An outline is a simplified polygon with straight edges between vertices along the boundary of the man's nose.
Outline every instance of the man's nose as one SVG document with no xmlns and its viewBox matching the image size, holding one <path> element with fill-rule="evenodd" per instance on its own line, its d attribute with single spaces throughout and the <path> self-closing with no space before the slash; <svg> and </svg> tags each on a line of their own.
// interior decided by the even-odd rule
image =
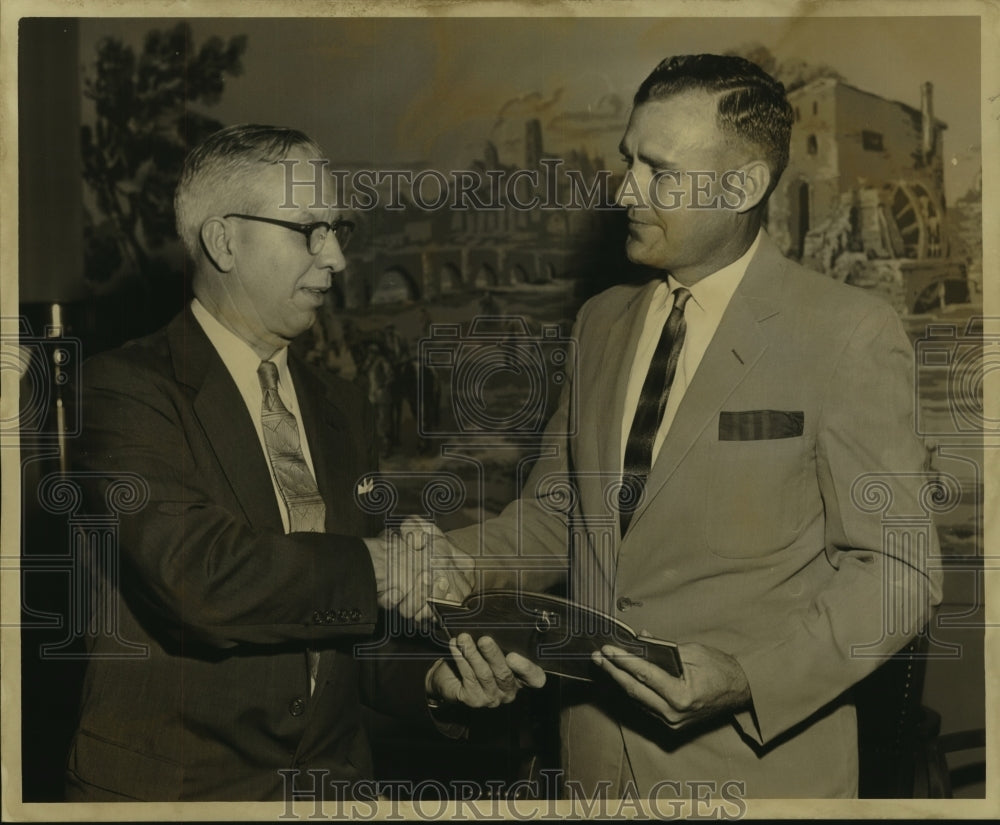
<svg viewBox="0 0 1000 825">
<path fill-rule="evenodd" d="M 615 204 L 621 207 L 636 207 L 641 206 L 643 202 L 640 196 L 642 192 L 638 180 L 630 168 L 626 173 L 615 194 Z"/>
<path fill-rule="evenodd" d="M 336 237 L 335 233 L 330 232 L 316 258 L 316 267 L 329 269 L 333 272 L 339 272 L 346 269 L 346 259 L 342 249 Z"/>
</svg>

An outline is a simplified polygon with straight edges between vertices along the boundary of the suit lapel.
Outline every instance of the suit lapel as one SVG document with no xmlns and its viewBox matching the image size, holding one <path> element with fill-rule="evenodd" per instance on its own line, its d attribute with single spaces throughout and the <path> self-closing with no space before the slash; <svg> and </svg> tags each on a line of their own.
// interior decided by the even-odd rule
<svg viewBox="0 0 1000 825">
<path fill-rule="evenodd" d="M 751 371 L 769 345 L 760 325 L 779 312 L 780 285 L 785 259 L 765 234 L 757 253 L 751 261 L 744 277 L 733 296 L 684 396 L 648 478 L 643 501 L 633 517 L 633 524 L 641 517 L 661 489 L 671 477 L 707 426 L 714 424 L 725 401 Z"/>
<path fill-rule="evenodd" d="M 243 398 L 222 361 L 188 307 L 172 325 L 168 333 L 176 378 L 196 391 L 193 407 L 219 464 L 231 487 L 249 524 L 256 529 L 283 529 L 265 456 L 259 446 L 259 440 Z"/>
</svg>

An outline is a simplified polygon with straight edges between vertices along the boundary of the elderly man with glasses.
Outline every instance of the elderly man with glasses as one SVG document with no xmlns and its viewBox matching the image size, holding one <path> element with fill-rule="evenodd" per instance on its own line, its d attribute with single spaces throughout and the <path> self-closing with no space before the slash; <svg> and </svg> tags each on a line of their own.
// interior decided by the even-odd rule
<svg viewBox="0 0 1000 825">
<path fill-rule="evenodd" d="M 116 633 L 92 638 L 79 727 L 69 757 L 67 794 L 70 801 L 277 800 L 287 791 L 288 771 L 301 771 L 297 784 L 329 783 L 327 798 L 349 796 L 351 783 L 372 778 L 372 756 L 361 718 L 361 702 L 402 713 L 427 716 L 426 692 L 468 704 L 497 704 L 513 698 L 522 662 L 491 645 L 455 647 L 453 668 L 403 660 L 377 668 L 355 660 L 353 645 L 372 636 L 381 607 L 418 619 L 427 614 L 427 596 L 462 598 L 470 585 L 457 568 L 431 572 L 410 553 L 390 554 L 387 539 L 363 539 L 378 530 L 359 503 L 377 466 L 371 413 L 356 388 L 338 378 L 313 372 L 288 352 L 288 344 L 312 325 L 335 273 L 345 269 L 344 251 L 353 225 L 320 198 L 303 206 L 286 201 L 285 175 L 293 165 L 323 158 L 320 148 L 301 131 L 252 125 L 225 128 L 194 149 L 186 160 L 176 195 L 177 225 L 193 267 L 193 302 L 163 330 L 92 359 L 85 366 L 82 398 L 84 427 L 74 465 L 87 479 L 88 508 L 99 514 L 123 476 L 139 486 L 144 504 L 121 516 L 109 603 L 118 605 Z M 139 660 L 116 658 L 119 638 L 142 645 L 147 654 Z"/>
</svg>

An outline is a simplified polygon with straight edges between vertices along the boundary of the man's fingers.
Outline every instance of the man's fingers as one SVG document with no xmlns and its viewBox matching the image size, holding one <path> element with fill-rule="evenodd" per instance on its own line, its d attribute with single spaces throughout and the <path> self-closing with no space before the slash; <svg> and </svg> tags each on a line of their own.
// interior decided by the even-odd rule
<svg viewBox="0 0 1000 825">
<path fill-rule="evenodd" d="M 430 606 L 430 605 L 424 602 L 423 606 L 416 612 L 412 618 L 414 621 L 419 623 L 424 622 L 428 622 L 432 620 L 436 617 L 436 614 Z"/>
<path fill-rule="evenodd" d="M 417 575 L 410 590 L 402 597 L 398 608 L 401 615 L 405 617 L 420 620 L 430 617 L 431 611 L 427 604 L 427 599 L 430 595 L 433 586 L 431 576 L 428 571 L 423 571 Z"/>
<path fill-rule="evenodd" d="M 516 676 L 509 667 L 503 652 L 491 637 L 485 636 L 479 639 L 477 647 L 490 669 L 496 684 L 501 691 L 512 699 L 518 688 Z"/>
<path fill-rule="evenodd" d="M 427 542 L 427 532 L 428 526 L 420 517 L 409 516 L 397 527 L 400 535 L 399 545 L 404 551 L 421 553 Z"/>
<path fill-rule="evenodd" d="M 471 707 L 493 707 L 513 701 L 520 687 L 524 684 L 540 688 L 545 683 L 545 675 L 538 666 L 518 654 L 505 655 L 492 638 L 483 636 L 476 642 L 469 633 L 463 633 L 449 640 L 455 683 L 448 683 L 448 695 L 455 694 L 457 700 Z M 435 681 L 445 688 L 444 675 L 436 674 Z"/>
<path fill-rule="evenodd" d="M 399 606 L 400 613 L 407 617 L 411 617 L 422 607 L 424 600 L 422 597 L 421 577 L 418 575 L 401 600 Z"/>
<path fill-rule="evenodd" d="M 490 636 L 482 636 L 478 641 L 477 648 L 484 659 L 490 666 L 494 673 L 510 673 L 503 652 L 496 643 Z"/>
<path fill-rule="evenodd" d="M 398 607 L 403 599 L 404 594 L 398 587 L 390 587 L 382 592 L 379 596 L 380 603 L 387 609 Z"/>
<path fill-rule="evenodd" d="M 461 602 L 471 591 L 462 575 L 451 569 L 439 566 L 436 562 L 434 572 L 434 589 L 436 597 Z"/>
<path fill-rule="evenodd" d="M 527 686 L 534 688 L 541 688 L 546 683 L 546 674 L 539 666 L 520 654 L 511 652 L 506 655 L 506 662 L 518 679 Z"/>
<path fill-rule="evenodd" d="M 482 656 L 474 640 L 469 634 L 463 633 L 458 636 L 458 643 L 463 655 L 472 668 L 477 679 L 487 692 L 492 692 L 496 690 L 496 681 L 493 670 L 490 665 Z"/>
<path fill-rule="evenodd" d="M 422 530 L 426 522 L 418 516 L 412 515 L 407 515 L 400 526 L 401 531 L 407 531 L 419 529 Z"/>
<path fill-rule="evenodd" d="M 465 697 L 464 702 L 474 707 L 495 707 L 501 704 L 501 694 L 493 678 L 492 672 L 489 667 L 478 653 L 474 642 L 468 634 L 461 634 L 458 638 L 450 640 L 450 646 L 462 683 L 462 691 Z"/>
<path fill-rule="evenodd" d="M 635 668 L 636 657 L 631 656 L 616 648 L 606 646 L 599 652 L 594 652 L 593 661 L 634 700 L 669 724 L 674 724 L 680 721 L 677 710 L 666 696 L 662 695 L 647 684 L 649 677 L 648 672 L 643 672 L 643 678 L 637 677 L 628 667 Z"/>
<path fill-rule="evenodd" d="M 664 720 L 668 720 L 672 710 L 665 700 L 630 674 L 614 665 L 610 660 L 596 653 L 595 661 L 627 695 L 631 699 L 662 716 Z"/>
<path fill-rule="evenodd" d="M 427 603 L 427 599 L 431 598 L 461 602 L 469 592 L 463 585 L 463 580 L 439 571 L 435 572 L 424 568 L 409 579 L 402 575 L 395 576 L 390 586 L 380 594 L 380 604 L 387 608 L 397 608 L 402 616 L 420 621 L 432 619 L 435 615 Z"/>
<path fill-rule="evenodd" d="M 450 583 L 448 577 L 440 574 L 435 576 L 432 589 L 432 597 L 438 599 L 444 599 L 449 598 L 450 589 Z"/>
<path fill-rule="evenodd" d="M 400 528 L 404 535 L 408 535 L 414 549 L 418 551 L 431 551 L 435 542 L 439 537 L 443 539 L 444 535 L 437 525 L 420 517 L 411 515 L 404 520 Z"/>
<path fill-rule="evenodd" d="M 649 686 L 668 699 L 675 693 L 675 683 L 680 681 L 636 654 L 631 654 L 621 649 L 611 645 L 604 645 L 601 650 L 602 655 L 609 660 L 618 668 L 625 671 L 641 683 Z"/>
<path fill-rule="evenodd" d="M 411 522 L 410 518 L 403 524 L 403 534 L 411 548 L 417 552 L 422 552 L 428 548 L 430 540 L 423 523 Z"/>
<path fill-rule="evenodd" d="M 412 515 L 408 515 L 403 521 L 400 528 L 403 533 L 409 532 L 430 533 L 436 530 L 436 525 L 418 516 Z"/>
<path fill-rule="evenodd" d="M 449 639 L 449 648 L 456 668 L 463 683 L 470 685 L 474 684 L 478 684 L 478 679 L 474 670 L 463 653 L 461 646 L 456 638 Z"/>
</svg>

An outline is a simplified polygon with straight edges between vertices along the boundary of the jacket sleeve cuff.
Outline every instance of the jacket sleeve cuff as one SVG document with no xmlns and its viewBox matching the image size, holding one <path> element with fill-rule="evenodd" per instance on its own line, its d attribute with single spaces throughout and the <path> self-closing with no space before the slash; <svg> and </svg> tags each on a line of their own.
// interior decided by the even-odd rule
<svg viewBox="0 0 1000 825">
<path fill-rule="evenodd" d="M 775 671 L 770 668 L 768 650 L 749 651 L 735 656 L 745 675 L 750 689 L 751 699 L 750 707 L 735 714 L 734 720 L 740 731 L 758 744 L 763 745 L 774 736 L 781 732 L 782 726 L 778 720 L 770 719 L 767 710 L 769 706 L 768 685 L 774 685 Z"/>
</svg>

